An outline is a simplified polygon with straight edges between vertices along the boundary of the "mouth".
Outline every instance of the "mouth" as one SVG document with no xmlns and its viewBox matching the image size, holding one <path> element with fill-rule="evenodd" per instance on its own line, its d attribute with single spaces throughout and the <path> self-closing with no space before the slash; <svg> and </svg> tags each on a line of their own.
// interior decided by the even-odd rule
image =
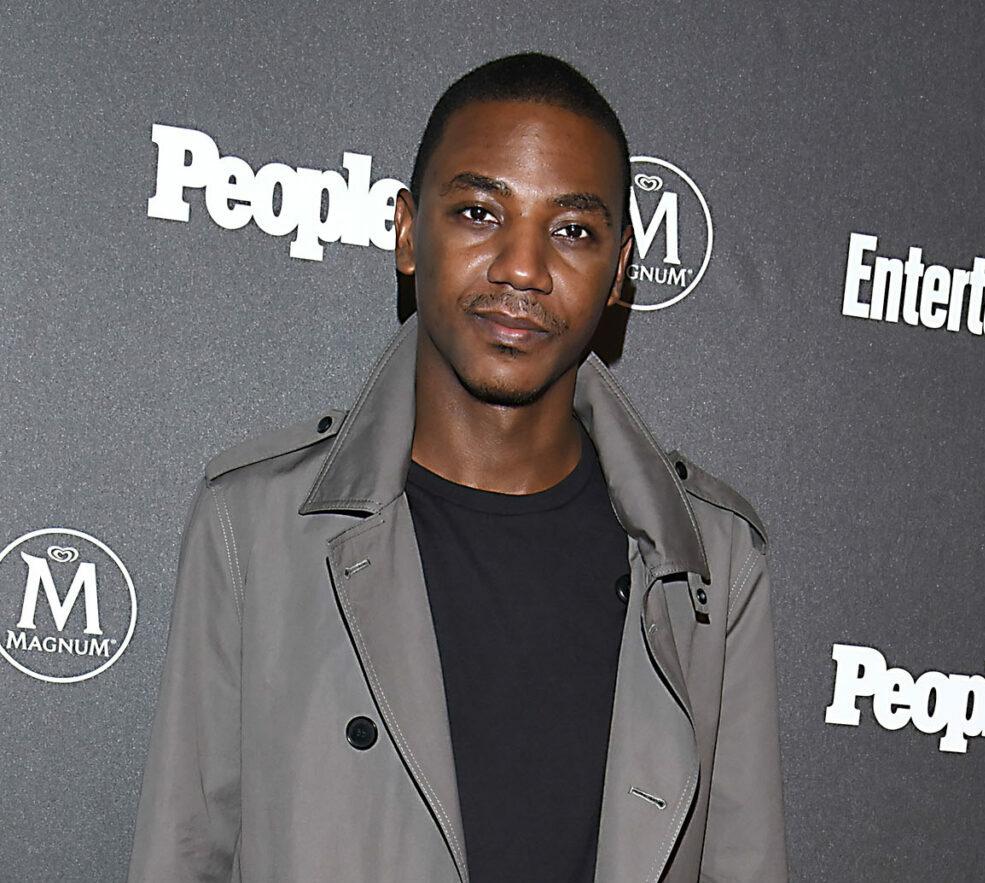
<svg viewBox="0 0 985 883">
<path fill-rule="evenodd" d="M 544 326 L 526 316 L 520 316 L 498 311 L 474 311 L 469 314 L 475 319 L 481 331 L 496 343 L 513 346 L 534 343 L 547 338 L 550 334 Z"/>
<path fill-rule="evenodd" d="M 498 325 L 512 329 L 538 331 L 546 333 L 547 329 L 542 325 L 526 316 L 520 316 L 500 311 L 475 311 L 474 314 L 480 318 L 493 322 Z"/>
</svg>

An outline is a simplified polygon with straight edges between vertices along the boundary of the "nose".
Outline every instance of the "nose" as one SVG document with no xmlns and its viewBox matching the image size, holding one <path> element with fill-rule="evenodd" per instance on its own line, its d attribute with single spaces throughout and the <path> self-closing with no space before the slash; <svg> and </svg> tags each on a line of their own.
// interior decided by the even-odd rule
<svg viewBox="0 0 985 883">
<path fill-rule="evenodd" d="M 548 294 L 552 291 L 553 281 L 548 262 L 548 244 L 543 241 L 542 233 L 520 223 L 513 223 L 509 228 L 501 230 L 497 238 L 497 251 L 487 270 L 487 280 L 491 283 L 508 285 L 516 290 L 531 291 Z"/>
</svg>

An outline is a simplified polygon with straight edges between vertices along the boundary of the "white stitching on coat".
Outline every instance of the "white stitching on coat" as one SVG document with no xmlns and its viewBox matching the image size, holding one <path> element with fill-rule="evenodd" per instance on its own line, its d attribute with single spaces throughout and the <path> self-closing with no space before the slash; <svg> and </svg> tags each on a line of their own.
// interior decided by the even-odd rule
<svg viewBox="0 0 985 883">
<path fill-rule="evenodd" d="M 242 621 L 242 612 L 245 599 L 241 594 L 242 577 L 239 567 L 238 557 L 233 554 L 235 547 L 235 538 L 233 534 L 231 521 L 224 501 L 220 495 L 215 485 L 209 483 L 210 490 L 214 499 L 226 549 L 231 581 L 233 585 L 234 598 L 236 605 L 238 618 Z M 229 534 L 227 535 L 226 521 L 229 521 Z M 232 550 L 230 546 L 230 536 L 232 536 Z"/>
<path fill-rule="evenodd" d="M 730 616 L 752 573 L 758 552 L 751 548 L 738 576 L 730 589 L 729 596 L 729 605 L 726 617 Z"/>
<path fill-rule="evenodd" d="M 670 824 L 671 829 L 666 850 L 661 857 L 658 853 L 648 871 L 644 883 L 657 883 L 658 877 L 653 875 L 659 859 L 662 867 L 665 864 L 677 839 L 677 834 L 679 830 L 678 817 L 683 809 L 685 797 L 691 788 L 692 782 L 697 776 L 696 770 L 688 778 L 676 805 Z M 683 816 L 681 816 L 681 824 L 683 821 Z"/>
</svg>

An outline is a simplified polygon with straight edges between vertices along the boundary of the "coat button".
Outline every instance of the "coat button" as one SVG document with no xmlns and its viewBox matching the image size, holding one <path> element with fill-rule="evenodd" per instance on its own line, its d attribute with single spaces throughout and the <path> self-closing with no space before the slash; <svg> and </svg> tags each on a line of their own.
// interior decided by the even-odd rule
<svg viewBox="0 0 985 883">
<path fill-rule="evenodd" d="M 688 475 L 688 471 L 686 466 L 683 461 L 679 460 L 675 462 L 675 469 L 680 479 L 685 480 Z"/>
<path fill-rule="evenodd" d="M 317 425 L 317 431 L 320 433 L 324 433 L 332 426 L 333 420 L 332 416 L 326 415 L 320 419 Z"/>
<path fill-rule="evenodd" d="M 630 592 L 630 586 L 631 582 L 629 574 L 623 574 L 615 580 L 615 589 L 617 597 L 624 603 L 628 603 Z"/>
<path fill-rule="evenodd" d="M 356 716 L 349 721 L 346 727 L 346 736 L 350 745 L 359 750 L 365 750 L 369 748 L 377 741 L 377 728 L 372 719 L 364 716 Z"/>
</svg>

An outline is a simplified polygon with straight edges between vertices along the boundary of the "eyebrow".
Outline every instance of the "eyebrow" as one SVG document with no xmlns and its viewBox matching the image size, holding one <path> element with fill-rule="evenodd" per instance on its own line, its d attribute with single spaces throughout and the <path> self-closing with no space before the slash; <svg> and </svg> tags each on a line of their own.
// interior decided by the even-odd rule
<svg viewBox="0 0 985 883">
<path fill-rule="evenodd" d="M 455 175 L 440 189 L 443 196 L 454 190 L 475 190 L 497 194 L 504 197 L 511 197 L 513 193 L 507 182 L 473 172 L 465 171 Z M 607 226 L 612 226 L 612 214 L 604 200 L 596 194 L 585 192 L 571 192 L 554 197 L 551 202 L 558 207 L 598 213 L 602 215 Z"/>
<path fill-rule="evenodd" d="M 554 198 L 552 202 L 559 207 L 592 212 L 597 212 L 603 215 L 605 222 L 608 226 L 612 226 L 612 216 L 608 207 L 602 198 L 595 194 L 589 193 L 567 193 Z"/>
<path fill-rule="evenodd" d="M 444 195 L 455 189 L 466 190 L 477 190 L 487 192 L 493 192 L 505 197 L 511 196 L 512 192 L 506 182 L 483 175 L 468 171 L 457 174 L 442 187 L 441 192 Z"/>
</svg>

